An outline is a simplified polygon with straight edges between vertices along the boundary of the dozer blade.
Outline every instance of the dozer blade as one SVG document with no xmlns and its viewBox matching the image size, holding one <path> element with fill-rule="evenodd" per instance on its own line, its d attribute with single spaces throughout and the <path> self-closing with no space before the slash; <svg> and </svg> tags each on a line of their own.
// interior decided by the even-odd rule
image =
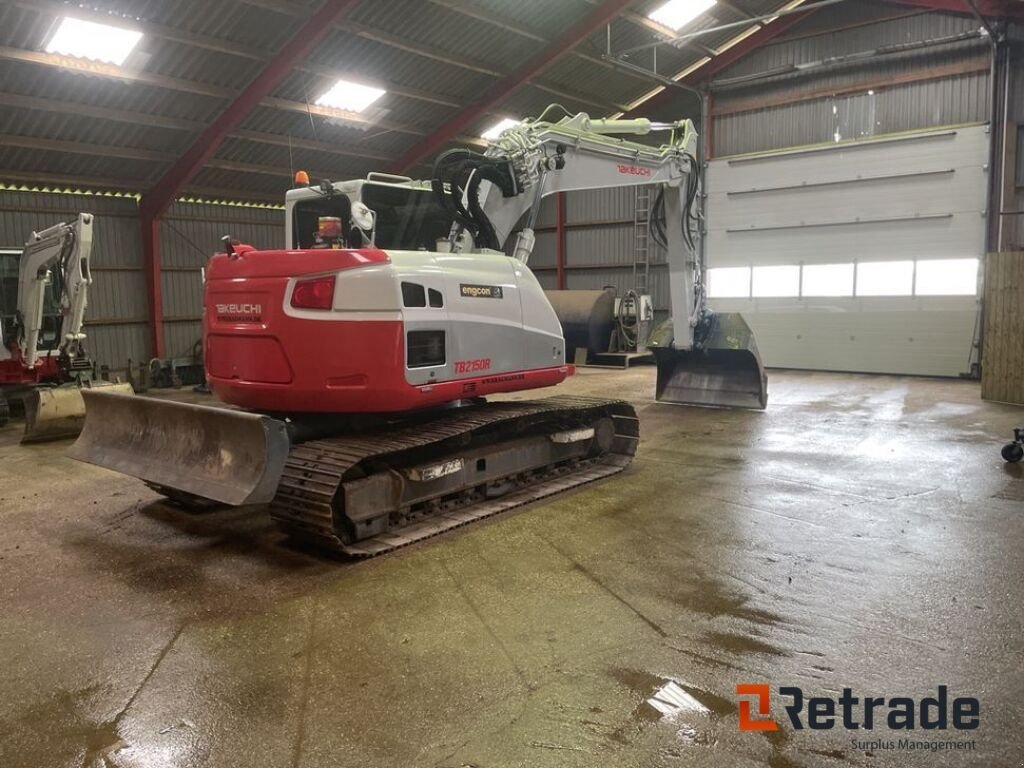
<svg viewBox="0 0 1024 768">
<path fill-rule="evenodd" d="M 698 349 L 690 351 L 673 350 L 670 345 L 659 346 L 651 345 L 657 364 L 656 400 L 682 404 L 765 409 L 767 402 L 767 378 L 751 330 L 739 313 L 715 313 L 711 318 L 709 327 Z"/>
<path fill-rule="evenodd" d="M 154 486 L 230 505 L 266 503 L 274 496 L 289 450 L 290 442 L 284 421 L 253 413 L 145 397 L 86 390 L 82 392 L 86 407 L 86 420 L 81 434 L 67 454 L 73 458 L 139 478 Z"/>
<path fill-rule="evenodd" d="M 25 429 L 20 442 L 24 443 L 42 442 L 77 436 L 81 432 L 85 418 L 85 406 L 82 396 L 82 388 L 77 385 L 69 384 L 54 388 L 42 388 L 33 390 L 24 398 L 25 414 Z M 114 391 L 128 395 L 134 394 L 131 384 L 123 383 L 94 382 L 85 386 L 91 389 L 104 389 L 110 392 Z"/>
</svg>

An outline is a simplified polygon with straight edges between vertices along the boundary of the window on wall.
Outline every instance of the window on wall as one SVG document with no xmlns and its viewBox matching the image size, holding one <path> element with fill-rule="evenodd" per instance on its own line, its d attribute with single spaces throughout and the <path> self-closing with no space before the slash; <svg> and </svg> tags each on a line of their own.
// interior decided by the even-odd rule
<svg viewBox="0 0 1024 768">
<path fill-rule="evenodd" d="M 800 290 L 800 267 L 795 265 L 784 265 L 782 266 L 766 266 L 753 268 L 752 285 L 752 294 L 754 298 L 769 297 L 798 297 Z"/>
<path fill-rule="evenodd" d="M 914 261 L 886 261 L 884 262 L 861 262 L 856 265 L 856 296 L 908 296 L 913 294 L 914 270 Z"/>
<path fill-rule="evenodd" d="M 977 290 L 978 258 L 920 260 L 916 262 L 910 260 L 850 263 L 713 268 L 707 270 L 708 298 L 840 297 L 976 295 Z"/>
<path fill-rule="evenodd" d="M 712 268 L 707 270 L 708 288 L 708 298 L 746 298 L 750 296 L 750 287 L 751 267 L 728 267 L 726 268 Z"/>
<path fill-rule="evenodd" d="M 851 262 L 844 264 L 826 264 L 804 265 L 802 269 L 802 296 L 807 297 L 831 297 L 852 296 L 854 285 L 854 266 Z"/>
<path fill-rule="evenodd" d="M 917 262 L 915 293 L 922 296 L 933 295 L 974 295 L 977 290 L 978 259 L 949 259 L 947 260 L 922 260 Z"/>
</svg>

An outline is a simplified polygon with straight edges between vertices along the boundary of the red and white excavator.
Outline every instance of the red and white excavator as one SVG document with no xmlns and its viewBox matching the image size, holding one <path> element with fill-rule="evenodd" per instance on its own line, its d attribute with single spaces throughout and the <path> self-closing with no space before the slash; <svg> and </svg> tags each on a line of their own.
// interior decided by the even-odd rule
<svg viewBox="0 0 1024 768">
<path fill-rule="evenodd" d="M 622 470 L 630 463 L 639 440 L 634 407 L 623 401 L 563 396 L 537 400 L 485 403 L 486 395 L 552 386 L 569 377 L 560 322 L 528 264 L 541 199 L 554 192 L 651 184 L 660 189 L 651 231 L 667 248 L 673 316 L 651 336 L 658 367 L 657 398 L 671 402 L 765 408 L 766 378 L 749 329 L 738 315 L 713 314 L 705 305 L 699 249 L 695 244 L 700 178 L 691 121 L 656 126 L 645 120 L 595 120 L 580 112 L 555 122 L 534 119 L 508 129 L 482 154 L 458 148 L 438 157 L 430 183 L 373 172 L 365 179 L 295 188 L 286 194 L 286 250 L 262 250 L 230 242 L 209 261 L 205 276 L 204 359 L 210 388 L 230 409 L 86 391 L 87 421 L 71 456 L 138 477 L 180 502 L 269 503 L 272 516 L 295 538 L 354 556 L 371 556 Z M 672 131 L 669 142 L 654 147 L 614 136 L 658 129 Z M 506 242 L 525 215 L 525 222 L 505 251 Z"/>
<path fill-rule="evenodd" d="M 62 222 L 39 232 L 33 232 L 22 250 L 0 254 L 0 423 L 4 427 L 10 415 L 12 405 L 24 404 L 25 422 L 23 443 L 77 435 L 86 414 L 79 387 L 92 386 L 93 366 L 84 349 L 85 335 L 83 325 L 89 287 L 92 282 L 90 266 L 93 237 L 93 215 L 81 212 L 73 222 Z M 131 394 L 129 385 L 116 385 L 120 392 Z M 113 386 L 106 382 L 96 382 L 97 386 Z"/>
</svg>

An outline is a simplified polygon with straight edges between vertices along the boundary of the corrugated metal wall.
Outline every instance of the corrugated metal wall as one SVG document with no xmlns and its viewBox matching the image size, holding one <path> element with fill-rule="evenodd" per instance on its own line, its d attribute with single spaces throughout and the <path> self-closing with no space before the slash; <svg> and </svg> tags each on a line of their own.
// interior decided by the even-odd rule
<svg viewBox="0 0 1024 768">
<path fill-rule="evenodd" d="M 150 355 L 147 293 L 136 200 L 129 198 L 0 190 L 0 247 L 20 248 L 33 230 L 40 230 L 85 211 L 95 215 L 92 267 L 95 275 L 86 316 L 89 352 L 96 361 L 115 370 L 123 370 L 129 360 L 142 361 Z M 162 227 L 163 285 L 166 355 L 186 358 L 201 335 L 201 269 L 224 235 L 262 247 L 284 246 L 284 213 L 279 210 L 201 204 L 176 204 L 166 213 Z"/>
<path fill-rule="evenodd" d="M 833 142 L 837 132 L 843 139 L 987 121 L 989 116 L 988 49 L 985 41 L 969 39 L 913 52 L 884 56 L 804 74 L 783 74 L 741 88 L 738 84 L 714 89 L 714 112 L 725 112 L 712 121 L 715 156 Z M 969 16 L 936 13 L 886 3 L 852 2 L 820 10 L 773 43 L 758 50 L 715 76 L 722 81 L 890 45 L 937 39 L 977 31 L 979 24 Z M 566 281 L 568 288 L 632 287 L 634 189 L 621 189 L 567 194 Z M 531 260 L 544 287 L 555 288 L 554 200 L 549 197 L 543 209 L 536 249 Z M 651 286 L 655 307 L 661 317 L 669 311 L 668 276 L 663 254 L 652 252 Z M 858 83 L 899 79 L 912 80 L 941 73 L 946 75 L 884 87 L 856 89 Z M 773 104 L 764 108 L 733 111 L 757 100 Z"/>
<path fill-rule="evenodd" d="M 164 216 L 161 231 L 161 241 L 163 264 L 164 327 L 165 353 L 168 357 L 188 357 L 201 335 L 202 288 L 201 271 L 211 254 L 221 248 L 221 238 L 227 235 L 241 242 L 264 248 L 281 248 L 285 246 L 284 214 L 281 210 L 198 204 L 177 203 Z"/>
<path fill-rule="evenodd" d="M 715 156 L 730 155 L 989 120 L 989 50 L 987 40 L 977 37 L 890 55 L 875 55 L 860 61 L 786 72 L 787 68 L 894 46 L 976 34 L 980 25 L 968 15 L 948 15 L 877 3 L 846 3 L 815 14 L 775 42 L 755 51 L 719 74 L 713 82 L 714 106 L 713 136 Z"/>
</svg>

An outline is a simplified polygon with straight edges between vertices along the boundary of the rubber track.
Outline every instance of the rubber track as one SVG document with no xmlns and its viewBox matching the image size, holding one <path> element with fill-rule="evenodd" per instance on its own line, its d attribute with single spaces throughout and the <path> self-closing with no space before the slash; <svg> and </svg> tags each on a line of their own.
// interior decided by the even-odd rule
<svg viewBox="0 0 1024 768">
<path fill-rule="evenodd" d="M 639 436 L 638 421 L 633 406 L 624 401 L 564 396 L 538 400 L 501 402 L 457 410 L 428 422 L 376 435 L 350 436 L 317 440 L 295 446 L 289 457 L 269 513 L 294 538 L 353 557 L 364 558 L 382 554 L 519 506 L 622 471 L 633 460 Z M 396 460 L 406 451 L 454 441 L 485 428 L 497 427 L 514 432 L 526 427 L 536 427 L 568 417 L 593 421 L 609 415 L 616 429 L 611 451 L 599 458 L 581 461 L 572 472 L 560 467 L 538 473 L 537 483 L 496 498 L 438 513 L 354 544 L 346 544 L 335 533 L 332 501 L 348 473 L 359 464 L 371 459 L 378 463 Z"/>
</svg>

